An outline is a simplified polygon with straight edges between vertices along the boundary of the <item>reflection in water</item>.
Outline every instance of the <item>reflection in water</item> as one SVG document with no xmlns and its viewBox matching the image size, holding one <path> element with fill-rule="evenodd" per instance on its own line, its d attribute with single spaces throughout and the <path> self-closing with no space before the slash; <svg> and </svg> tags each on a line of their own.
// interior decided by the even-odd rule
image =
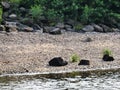
<svg viewBox="0 0 120 90">
<path fill-rule="evenodd" d="M 99 76 L 92 76 L 84 78 L 83 78 L 79 76 L 77 76 L 73 78 L 69 78 L 55 79 L 41 78 L 37 79 L 35 78 L 20 80 L 19 79 L 15 81 L 14 80 L 12 81 L 4 82 L 0 82 L 0 90 L 120 90 L 120 74 L 107 74 L 109 75 L 104 75 L 97 77 Z"/>
</svg>

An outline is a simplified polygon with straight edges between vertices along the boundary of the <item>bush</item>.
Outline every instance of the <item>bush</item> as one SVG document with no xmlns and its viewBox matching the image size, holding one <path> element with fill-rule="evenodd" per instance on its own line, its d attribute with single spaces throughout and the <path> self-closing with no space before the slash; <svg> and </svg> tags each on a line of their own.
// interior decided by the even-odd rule
<svg viewBox="0 0 120 90">
<path fill-rule="evenodd" d="M 108 49 L 104 49 L 103 51 L 103 55 L 112 55 L 112 51 Z"/>
<path fill-rule="evenodd" d="M 30 11 L 30 15 L 31 13 L 32 17 L 35 21 L 38 20 L 39 20 L 43 13 L 43 7 L 40 5 L 33 5 L 35 6 L 31 6 Z"/>
<path fill-rule="evenodd" d="M 2 17 L 3 11 L 1 7 L 0 8 L 0 24 L 2 20 Z"/>
<path fill-rule="evenodd" d="M 77 54 L 73 54 L 70 58 L 71 62 L 76 62 L 80 61 L 80 58 Z"/>
<path fill-rule="evenodd" d="M 115 23 L 113 21 L 117 22 L 117 24 L 120 23 L 120 2 L 117 0 L 107 0 L 109 1 L 101 0 L 68 0 L 70 1 L 62 0 L 5 0 L 10 2 L 20 4 L 17 6 L 21 6 L 24 7 L 28 9 L 30 9 L 30 11 L 32 15 L 33 19 L 37 20 L 38 19 L 40 18 L 38 17 L 42 15 L 49 20 L 51 20 L 56 21 L 54 20 L 61 21 L 65 21 L 69 19 L 73 19 L 73 20 L 81 22 L 82 24 L 95 23 L 101 23 L 105 24 L 109 23 L 108 25 L 110 26 Z M 112 17 L 112 21 L 111 19 Z"/>
</svg>

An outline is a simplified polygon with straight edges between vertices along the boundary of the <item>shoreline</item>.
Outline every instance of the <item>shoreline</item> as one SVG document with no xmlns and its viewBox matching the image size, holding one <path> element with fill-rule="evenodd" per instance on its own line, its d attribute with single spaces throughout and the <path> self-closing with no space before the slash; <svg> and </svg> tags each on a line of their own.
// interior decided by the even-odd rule
<svg viewBox="0 0 120 90">
<path fill-rule="evenodd" d="M 2 34 L 0 34 L 0 39 L 1 37 L 0 44 L 1 44 L 0 49 L 1 53 L 0 54 L 0 71 L 1 75 L 9 75 L 9 74 L 13 75 L 18 73 L 23 74 L 27 72 L 25 71 L 29 71 L 26 73 L 35 73 L 56 72 L 65 72 L 78 70 L 78 72 L 80 72 L 84 70 L 88 71 L 86 70 L 102 70 L 103 68 L 108 70 L 111 69 L 118 69 L 119 72 L 120 70 L 120 66 L 119 68 L 120 62 L 120 58 L 119 54 L 120 54 L 119 50 L 120 38 L 120 34 L 118 33 L 90 33 L 81 33 L 71 32 L 67 32 L 61 35 L 54 35 L 44 34 L 37 32 L 26 32 L 28 33 L 22 32 L 19 32 L 15 33 L 9 33 L 8 35 Z M 64 60 L 68 61 L 68 65 L 66 66 L 58 67 L 54 67 L 48 66 L 48 61 L 54 57 L 56 57 L 57 56 L 61 56 Z M 78 66 L 78 62 L 74 63 L 71 63 L 70 60 L 70 56 L 75 53 L 77 53 L 82 59 L 86 59 L 90 60 L 90 65 L 88 66 Z M 115 60 L 111 62 L 106 62 L 102 61 L 102 51 L 104 48 L 108 48 L 111 49 L 115 58 Z M 93 40 L 90 42 L 84 42 L 84 40 L 88 37 L 89 37 Z M 116 67 L 117 68 L 112 68 L 112 67 Z"/>
</svg>

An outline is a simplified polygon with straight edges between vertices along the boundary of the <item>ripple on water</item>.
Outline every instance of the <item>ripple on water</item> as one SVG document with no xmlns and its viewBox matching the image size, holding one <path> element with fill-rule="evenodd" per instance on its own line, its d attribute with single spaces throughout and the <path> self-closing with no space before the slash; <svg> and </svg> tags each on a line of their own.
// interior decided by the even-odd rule
<svg viewBox="0 0 120 90">
<path fill-rule="evenodd" d="M 120 90 L 120 74 L 112 74 L 114 75 L 110 74 L 112 75 L 106 75 L 98 77 L 94 76 L 83 78 L 79 76 L 74 77 L 76 78 L 71 78 L 55 79 L 49 79 L 45 78 L 37 79 L 33 78 L 28 80 L 27 79 L 25 80 L 11 81 L 2 83 L 1 81 L 0 86 L 0 90 Z"/>
</svg>

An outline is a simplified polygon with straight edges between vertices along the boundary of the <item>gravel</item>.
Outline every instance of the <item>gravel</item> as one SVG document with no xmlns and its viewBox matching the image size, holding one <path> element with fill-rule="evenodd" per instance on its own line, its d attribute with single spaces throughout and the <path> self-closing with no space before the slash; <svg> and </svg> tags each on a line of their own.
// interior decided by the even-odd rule
<svg viewBox="0 0 120 90">
<path fill-rule="evenodd" d="M 79 71 L 83 70 L 92 69 L 101 69 L 105 68 L 108 69 L 117 67 L 118 69 L 120 66 L 120 46 L 119 48 L 120 42 L 120 33 L 100 33 L 92 32 L 86 33 L 66 32 L 64 34 L 60 35 L 52 35 L 44 33 L 34 32 L 17 32 L 15 33 L 0 33 L 0 74 L 7 74 L 31 72 L 38 72 L 42 73 L 47 72 L 53 72 L 70 71 L 79 70 Z M 50 59 L 51 59 L 55 57 L 61 57 L 65 60 L 68 61 L 68 65 L 60 67 L 52 67 L 48 65 L 48 63 Z M 79 62 L 73 63 L 70 62 L 70 58 L 73 54 L 77 54 L 79 55 L 81 59 L 86 59 L 90 60 L 90 65 L 88 66 L 78 66 Z M 107 48 L 110 49 L 112 52 L 115 59 L 115 60 L 111 62 L 107 62 L 101 60 L 103 55 L 102 51 Z M 88 38 L 92 38 L 90 42 L 86 42 L 84 41 Z"/>
</svg>

